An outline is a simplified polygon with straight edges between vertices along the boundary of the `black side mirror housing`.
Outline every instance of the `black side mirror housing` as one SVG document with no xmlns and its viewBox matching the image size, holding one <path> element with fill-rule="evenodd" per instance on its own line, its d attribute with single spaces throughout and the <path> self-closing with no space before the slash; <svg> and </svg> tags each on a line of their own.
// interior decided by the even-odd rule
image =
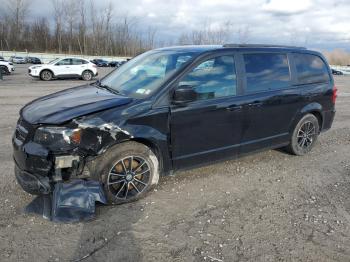
<svg viewBox="0 0 350 262">
<path fill-rule="evenodd" d="M 173 101 L 172 99 L 173 104 L 178 105 L 186 105 L 186 104 L 195 100 L 196 100 L 197 95 L 195 91 L 194 90 L 193 86 L 189 85 L 181 85 L 176 88 L 173 95 Z"/>
</svg>

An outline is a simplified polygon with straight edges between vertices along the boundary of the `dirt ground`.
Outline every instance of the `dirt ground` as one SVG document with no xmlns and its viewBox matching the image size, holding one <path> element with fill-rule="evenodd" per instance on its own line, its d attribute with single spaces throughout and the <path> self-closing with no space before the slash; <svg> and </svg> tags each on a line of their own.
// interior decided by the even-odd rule
<svg viewBox="0 0 350 262">
<path fill-rule="evenodd" d="M 178 173 L 173 176 L 162 178 L 156 190 L 138 202 L 116 206 L 102 206 L 98 208 L 96 220 L 87 223 L 65 224 L 55 224 L 40 217 L 23 214 L 23 207 L 31 201 L 32 197 L 24 192 L 15 181 L 13 169 L 11 137 L 14 131 L 19 109 L 26 103 L 37 97 L 83 83 L 79 80 L 61 80 L 46 82 L 33 79 L 26 75 L 27 66 L 17 66 L 14 74 L 5 78 L 0 85 L 0 261 L 199 261 L 350 261 L 350 76 L 335 77 L 339 93 L 336 107 L 337 112 L 333 128 L 320 136 L 318 143 L 310 155 L 302 157 L 291 156 L 279 150 L 271 150 L 239 159 Z M 111 69 L 102 69 L 101 76 Z"/>
</svg>

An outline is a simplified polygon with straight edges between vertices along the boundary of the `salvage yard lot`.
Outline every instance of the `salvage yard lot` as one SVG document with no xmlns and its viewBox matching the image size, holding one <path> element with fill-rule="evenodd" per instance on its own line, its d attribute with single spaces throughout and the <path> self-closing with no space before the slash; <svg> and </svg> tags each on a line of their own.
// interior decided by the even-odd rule
<svg viewBox="0 0 350 262">
<path fill-rule="evenodd" d="M 332 129 L 321 135 L 315 148 L 309 155 L 302 157 L 292 156 L 280 150 L 272 150 L 229 161 L 178 173 L 174 176 L 162 178 L 156 190 L 137 202 L 116 206 L 103 206 L 98 208 L 96 220 L 87 223 L 65 224 L 55 224 L 38 217 L 23 214 L 23 207 L 31 201 L 32 197 L 24 192 L 15 181 L 13 169 L 11 137 L 16 125 L 19 109 L 26 103 L 40 96 L 85 83 L 80 80 L 60 80 L 45 82 L 30 78 L 25 65 L 16 67 L 15 73 L 0 83 L 0 261 L 96 261 L 269 261 L 284 260 L 291 261 L 350 261 L 350 77 L 342 76 L 336 78 L 339 95 L 336 106 L 337 112 Z M 108 73 L 111 69 L 99 69 L 101 75 Z"/>
</svg>

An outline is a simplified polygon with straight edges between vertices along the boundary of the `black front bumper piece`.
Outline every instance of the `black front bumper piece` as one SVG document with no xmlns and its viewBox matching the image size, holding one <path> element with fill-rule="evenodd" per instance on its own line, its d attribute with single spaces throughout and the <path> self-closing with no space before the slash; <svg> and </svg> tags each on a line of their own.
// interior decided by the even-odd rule
<svg viewBox="0 0 350 262">
<path fill-rule="evenodd" d="M 21 170 L 16 164 L 15 167 L 15 174 L 17 181 L 24 191 L 31 194 L 37 195 L 44 194 L 48 194 L 51 192 L 51 188 L 48 177 L 32 174 L 28 172 Z"/>
</svg>

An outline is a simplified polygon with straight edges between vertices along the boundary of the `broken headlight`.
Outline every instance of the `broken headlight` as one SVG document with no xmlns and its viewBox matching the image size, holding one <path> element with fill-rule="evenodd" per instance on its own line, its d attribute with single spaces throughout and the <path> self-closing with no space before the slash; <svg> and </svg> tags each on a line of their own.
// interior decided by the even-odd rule
<svg viewBox="0 0 350 262">
<path fill-rule="evenodd" d="M 41 127 L 36 130 L 34 138 L 34 142 L 38 143 L 46 147 L 51 150 L 55 151 L 62 150 L 68 150 L 72 149 L 76 147 L 80 144 L 81 138 L 81 129 L 77 128 L 78 129 L 72 129 L 65 127 Z"/>
</svg>

